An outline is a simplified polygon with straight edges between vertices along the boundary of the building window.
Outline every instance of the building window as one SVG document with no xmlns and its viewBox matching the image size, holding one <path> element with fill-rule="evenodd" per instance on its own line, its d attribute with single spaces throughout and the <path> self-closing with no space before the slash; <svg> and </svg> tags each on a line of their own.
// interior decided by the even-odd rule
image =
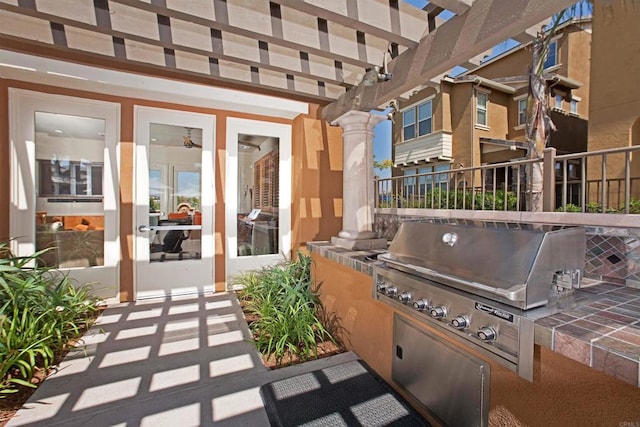
<svg viewBox="0 0 640 427">
<path fill-rule="evenodd" d="M 411 109 L 403 112 L 403 140 L 407 140 L 415 138 L 415 109 Z"/>
<path fill-rule="evenodd" d="M 566 171 L 565 166 L 562 161 L 557 161 L 555 165 L 555 175 L 556 179 L 561 180 L 566 176 L 568 181 L 579 180 L 581 175 L 581 162 L 578 158 L 578 160 L 569 160 L 566 165 Z"/>
<path fill-rule="evenodd" d="M 403 112 L 403 140 L 407 140 L 432 133 L 433 130 L 432 125 L 432 101 L 430 100 L 418 105 L 417 107 L 413 107 Z M 416 114 L 418 119 L 417 128 L 417 133 L 416 130 Z"/>
<path fill-rule="evenodd" d="M 404 180 L 404 189 L 405 195 L 409 195 L 418 194 L 423 195 L 434 188 L 446 189 L 449 178 L 449 172 L 451 167 L 450 163 L 444 163 L 433 166 L 405 169 L 403 170 Z M 428 175 L 421 175 L 423 174 L 430 174 Z"/>
<path fill-rule="evenodd" d="M 561 95 L 555 95 L 555 101 L 554 108 L 558 110 L 562 110 L 563 108 L 563 96 Z"/>
<path fill-rule="evenodd" d="M 527 120 L 527 98 L 523 98 L 519 100 L 518 101 L 518 125 L 525 125 Z"/>
<path fill-rule="evenodd" d="M 556 65 L 557 65 L 557 41 L 554 41 L 549 44 L 547 56 L 545 60 L 544 67 L 544 69 L 547 69 Z"/>
<path fill-rule="evenodd" d="M 572 99 L 570 103 L 570 112 L 573 114 L 578 115 L 578 100 L 574 99 Z"/>
<path fill-rule="evenodd" d="M 477 123 L 479 125 L 488 126 L 488 93 L 478 92 L 476 97 Z"/>
<path fill-rule="evenodd" d="M 418 127 L 419 133 L 418 137 L 432 133 L 432 102 L 428 101 L 418 106 L 418 114 L 419 125 Z"/>
</svg>

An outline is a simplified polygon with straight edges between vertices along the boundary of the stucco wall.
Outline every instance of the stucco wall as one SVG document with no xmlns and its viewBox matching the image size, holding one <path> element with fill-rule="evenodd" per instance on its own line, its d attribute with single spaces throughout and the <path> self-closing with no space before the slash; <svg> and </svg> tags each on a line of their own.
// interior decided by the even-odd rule
<svg viewBox="0 0 640 427">
<path fill-rule="evenodd" d="M 293 132 L 292 211 L 292 246 L 294 250 L 309 241 L 329 240 L 332 236 L 336 236 L 341 229 L 342 223 L 342 181 L 343 159 L 342 131 L 340 127 L 329 126 L 326 122 L 310 117 L 300 116 L 293 121 Z"/>
<path fill-rule="evenodd" d="M 472 95 L 472 84 L 463 84 L 461 85 L 450 85 L 451 97 L 451 124 L 453 132 L 453 158 L 455 163 L 462 163 L 465 167 L 478 166 L 480 163 L 479 151 L 477 147 L 473 147 L 469 142 L 475 133 L 472 125 L 475 121 L 475 114 Z"/>
<path fill-rule="evenodd" d="M 640 2 L 626 0 L 594 1 L 590 99 L 588 151 L 639 144 L 637 140 L 632 141 L 630 135 L 633 125 L 640 117 L 640 87 L 637 83 L 637 79 L 640 74 L 640 27 Z M 610 159 L 607 165 L 607 175 L 623 177 L 623 157 L 615 159 Z M 599 174 L 599 165 L 589 165 L 589 178 L 596 178 Z M 640 197 L 640 188 L 635 195 Z"/>
</svg>

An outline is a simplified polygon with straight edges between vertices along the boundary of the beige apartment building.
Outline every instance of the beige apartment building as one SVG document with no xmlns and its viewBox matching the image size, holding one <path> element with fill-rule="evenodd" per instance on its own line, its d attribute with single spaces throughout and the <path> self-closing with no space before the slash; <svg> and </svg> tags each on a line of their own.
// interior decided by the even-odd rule
<svg viewBox="0 0 640 427">
<path fill-rule="evenodd" d="M 394 175 L 406 175 L 505 162 L 526 157 L 525 129 L 527 94 L 527 69 L 532 59 L 531 42 L 518 46 L 454 78 L 446 76 L 439 81 L 415 93 L 406 101 L 401 103 L 393 127 L 393 147 Z M 549 146 L 557 148 L 558 154 L 587 151 L 587 123 L 589 110 L 591 19 L 572 19 L 560 25 L 550 44 L 544 74 L 550 88 L 549 105 L 557 131 L 551 134 Z M 505 176 L 498 176 L 497 182 L 505 182 Z M 481 182 L 474 182 L 473 186 L 480 186 Z M 578 167 L 570 167 L 577 173 Z"/>
<path fill-rule="evenodd" d="M 595 60 L 591 64 L 591 82 L 589 90 L 592 100 L 589 106 L 589 127 L 588 150 L 593 151 L 610 148 L 636 146 L 640 145 L 640 85 L 636 82 L 640 72 L 640 27 L 638 23 L 640 19 L 640 3 L 632 1 L 603 2 L 594 3 L 594 27 L 592 45 L 592 55 Z M 618 178 L 619 189 L 614 187 L 614 191 L 623 191 L 625 175 L 625 156 L 608 156 L 606 167 L 607 175 Z M 640 198 L 640 160 L 637 155 L 630 156 L 630 197 Z M 601 162 L 589 168 L 589 180 L 597 180 L 601 175 Z"/>
</svg>

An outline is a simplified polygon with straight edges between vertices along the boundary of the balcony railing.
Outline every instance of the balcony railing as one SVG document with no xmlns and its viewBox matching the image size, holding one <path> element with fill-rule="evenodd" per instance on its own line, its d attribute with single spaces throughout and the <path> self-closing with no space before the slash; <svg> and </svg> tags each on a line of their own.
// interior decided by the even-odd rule
<svg viewBox="0 0 640 427">
<path fill-rule="evenodd" d="M 531 177 L 534 163 L 542 163 L 543 178 L 542 211 L 640 213 L 640 153 L 633 159 L 633 153 L 640 150 L 640 146 L 634 146 L 557 156 L 554 148 L 546 149 L 542 159 L 515 161 L 474 167 L 462 168 L 375 180 L 375 208 L 408 208 L 525 211 L 529 210 L 532 203 L 532 195 L 528 181 Z"/>
</svg>

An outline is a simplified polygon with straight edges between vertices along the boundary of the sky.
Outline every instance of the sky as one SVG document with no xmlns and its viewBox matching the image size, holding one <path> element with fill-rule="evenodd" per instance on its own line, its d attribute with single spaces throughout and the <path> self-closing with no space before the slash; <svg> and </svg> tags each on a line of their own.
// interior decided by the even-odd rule
<svg viewBox="0 0 640 427">
<path fill-rule="evenodd" d="M 391 130 L 392 124 L 390 120 L 386 120 L 379 123 L 374 129 L 374 135 L 373 148 L 375 160 L 380 161 L 392 158 L 391 153 Z M 508 50 L 516 47 L 519 43 L 510 39 L 494 47 L 492 53 L 484 59 L 485 61 L 503 53 Z M 591 9 L 586 0 L 581 0 L 580 5 L 575 12 L 585 15 L 590 15 Z M 426 0 L 402 0 L 422 9 L 428 3 Z M 383 178 L 391 176 L 391 172 L 388 168 L 387 170 L 375 170 L 375 174 Z M 454 76 L 467 70 L 461 67 L 457 67 L 452 70 L 451 75 Z M 438 15 L 444 19 L 449 19 L 454 15 L 448 11 L 446 11 Z"/>
</svg>

